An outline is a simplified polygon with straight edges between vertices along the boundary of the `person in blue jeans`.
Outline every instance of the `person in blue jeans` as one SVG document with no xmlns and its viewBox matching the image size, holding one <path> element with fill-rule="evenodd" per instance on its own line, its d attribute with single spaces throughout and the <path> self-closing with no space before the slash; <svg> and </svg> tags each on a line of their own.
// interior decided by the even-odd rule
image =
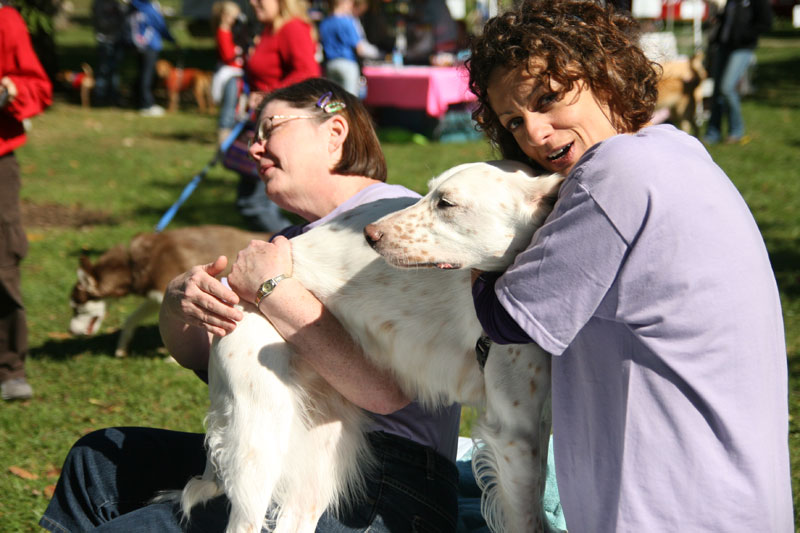
<svg viewBox="0 0 800 533">
<path fill-rule="evenodd" d="M 178 46 L 158 6 L 150 0 L 131 0 L 131 10 L 128 15 L 129 41 L 139 55 L 139 74 L 137 82 L 137 91 L 138 107 L 142 116 L 163 116 L 164 108 L 156 104 L 152 93 L 155 71 L 155 64 L 163 47 L 163 41 L 166 40 Z"/>
<path fill-rule="evenodd" d="M 120 87 L 120 74 L 119 70 L 122 64 L 124 53 L 123 33 L 125 28 L 125 18 L 126 6 L 119 0 L 94 0 L 92 4 L 92 20 L 95 31 L 97 62 L 95 73 L 95 86 L 93 92 L 92 104 L 96 106 L 117 105 L 121 104 Z"/>
<path fill-rule="evenodd" d="M 249 148 L 272 199 L 283 208 L 301 215 L 311 223 L 289 227 L 270 243 L 255 241 L 240 253 L 228 279 L 231 289 L 215 278 L 227 266 L 225 256 L 174 278 L 166 290 L 159 323 L 163 340 L 174 358 L 203 377 L 207 371 L 212 335 L 226 335 L 234 330 L 243 313 L 233 305 L 243 299 L 255 302 L 255 289 L 267 280 L 276 280 L 277 270 L 291 267 L 290 239 L 358 205 L 388 198 L 420 196 L 404 187 L 386 184 L 386 164 L 368 113 L 357 98 L 329 80 L 313 78 L 270 93 L 259 108 L 257 136 Z M 365 493 L 338 516 L 326 511 L 317 525 L 317 532 L 452 532 L 456 530 L 458 473 L 455 463 L 460 415 L 459 404 L 428 411 L 401 390 L 392 373 L 374 367 L 336 319 L 296 278 L 289 277 L 277 283 L 272 293 L 259 301 L 258 308 L 294 346 L 296 355 L 313 367 L 336 390 L 371 415 L 368 437 L 378 464 L 368 472 Z M 51 501 L 39 524 L 50 531 L 140 531 L 145 532 L 224 531 L 230 509 L 224 494 L 192 510 L 191 521 L 185 522 L 176 504 L 149 502 L 159 491 L 181 489 L 191 477 L 202 474 L 205 464 L 204 435 L 149 428 L 109 428 L 85 435 L 70 450 Z"/>
<path fill-rule="evenodd" d="M 771 29 L 773 15 L 768 0 L 728 0 L 716 24 L 709 41 L 712 63 L 711 71 L 714 84 L 710 119 L 704 141 L 709 144 L 717 143 L 722 140 L 722 122 L 725 117 L 728 121 L 728 134 L 724 141 L 729 144 L 739 143 L 744 135 L 745 128 L 737 86 L 753 60 L 759 35 Z"/>
</svg>

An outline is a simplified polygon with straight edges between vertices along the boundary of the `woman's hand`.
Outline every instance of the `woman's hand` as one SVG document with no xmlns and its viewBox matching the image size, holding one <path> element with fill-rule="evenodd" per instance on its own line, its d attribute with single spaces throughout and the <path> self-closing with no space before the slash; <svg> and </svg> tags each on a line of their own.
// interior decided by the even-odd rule
<svg viewBox="0 0 800 533">
<path fill-rule="evenodd" d="M 190 326 L 201 328 L 214 335 L 224 336 L 234 330 L 237 322 L 243 318 L 242 311 L 233 306 L 239 302 L 239 296 L 216 278 L 227 266 L 227 258 L 221 255 L 214 263 L 194 267 L 189 271 L 175 278 L 168 284 L 162 304 L 161 315 L 172 321 L 182 322 Z"/>
<path fill-rule="evenodd" d="M 255 303 L 257 291 L 263 282 L 282 274 L 290 278 L 293 271 L 293 266 L 290 241 L 284 237 L 278 236 L 271 242 L 253 240 L 244 250 L 240 251 L 228 277 L 228 281 L 232 289 L 244 300 Z"/>
</svg>

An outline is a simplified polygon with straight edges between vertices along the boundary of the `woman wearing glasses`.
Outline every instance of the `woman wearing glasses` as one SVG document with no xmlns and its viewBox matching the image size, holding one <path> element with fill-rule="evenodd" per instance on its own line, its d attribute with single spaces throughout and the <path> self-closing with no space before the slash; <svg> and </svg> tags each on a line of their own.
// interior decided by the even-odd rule
<svg viewBox="0 0 800 533">
<path fill-rule="evenodd" d="M 367 483 L 367 495 L 340 516 L 325 513 L 316 531 L 455 531 L 457 514 L 457 474 L 454 462 L 461 407 L 454 405 L 431 413 L 404 395 L 392 376 L 372 366 L 335 318 L 294 278 L 280 276 L 291 271 L 290 238 L 356 206 L 379 199 L 418 195 L 403 187 L 386 184 L 386 164 L 369 117 L 359 100 L 331 81 L 314 78 L 268 94 L 260 106 L 258 130 L 249 152 L 258 163 L 260 175 L 273 202 L 309 221 L 306 225 L 288 228 L 270 243 L 256 241 L 240 253 L 227 280 L 233 290 L 214 278 L 227 266 L 224 256 L 179 276 L 169 284 L 161 310 L 160 327 L 165 344 L 179 363 L 203 376 L 207 369 L 211 337 L 231 333 L 243 314 L 232 305 L 242 300 L 256 302 L 256 290 L 267 280 L 276 280 L 272 294 L 259 300 L 259 308 L 285 338 L 290 338 L 296 352 L 345 397 L 372 414 L 373 424 L 369 437 L 380 464 Z M 180 514 L 170 504 L 145 504 L 159 490 L 182 489 L 189 477 L 203 473 L 206 458 L 202 434 L 189 434 L 149 428 L 111 428 L 89 434 L 77 442 L 68 456 L 53 499 L 40 524 L 54 531 L 77 530 L 119 531 L 132 526 L 144 531 L 181 531 Z M 193 510 L 187 530 L 223 531 L 227 521 L 227 499 L 222 495 Z"/>
</svg>

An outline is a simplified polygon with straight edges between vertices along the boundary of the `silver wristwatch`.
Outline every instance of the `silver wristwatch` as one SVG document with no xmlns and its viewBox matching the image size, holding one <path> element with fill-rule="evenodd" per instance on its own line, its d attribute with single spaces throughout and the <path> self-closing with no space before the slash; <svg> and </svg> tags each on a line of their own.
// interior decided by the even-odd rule
<svg viewBox="0 0 800 533">
<path fill-rule="evenodd" d="M 277 276 L 269 279 L 262 283 L 262 284 L 257 291 L 256 296 L 256 307 L 258 307 L 263 299 L 271 294 L 277 286 L 279 282 L 287 278 L 288 276 L 281 274 Z"/>
</svg>

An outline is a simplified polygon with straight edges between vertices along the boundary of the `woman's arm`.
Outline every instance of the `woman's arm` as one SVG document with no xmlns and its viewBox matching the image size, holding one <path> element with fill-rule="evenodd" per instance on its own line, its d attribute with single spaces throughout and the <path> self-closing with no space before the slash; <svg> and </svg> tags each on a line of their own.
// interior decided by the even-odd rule
<svg viewBox="0 0 800 533">
<path fill-rule="evenodd" d="M 216 36 L 218 53 L 221 61 L 227 64 L 232 62 L 236 57 L 236 47 L 231 30 L 220 27 L 217 31 Z"/>
<path fill-rule="evenodd" d="M 392 413 L 407 405 L 410 401 L 401 390 L 391 373 L 376 367 L 366 358 L 360 347 L 322 303 L 297 280 L 290 277 L 279 283 L 272 293 L 260 302 L 259 309 L 270 321 L 286 341 L 292 345 L 298 355 L 308 362 L 315 370 L 339 392 L 353 403 L 369 411 L 381 414 Z M 255 241 L 239 254 L 228 279 L 231 286 L 244 299 L 255 303 L 256 291 L 263 281 L 281 274 L 292 274 L 291 245 L 287 239 L 278 236 L 270 243 Z"/>
<path fill-rule="evenodd" d="M 240 301 L 237 295 L 215 278 L 226 268 L 227 260 L 225 256 L 221 256 L 213 263 L 196 267 L 174 279 L 168 284 L 160 310 L 159 327 L 163 342 L 171 354 L 182 366 L 196 370 L 207 370 L 212 335 L 224 336 L 233 331 L 237 322 L 243 316 L 241 311 L 232 306 Z"/>
<path fill-rule="evenodd" d="M 278 32 L 278 41 L 279 54 L 288 66 L 279 83 L 278 87 L 285 87 L 309 78 L 321 76 L 321 69 L 316 60 L 316 44 L 311 36 L 311 27 L 299 19 L 294 19 L 287 22 Z"/>
</svg>

